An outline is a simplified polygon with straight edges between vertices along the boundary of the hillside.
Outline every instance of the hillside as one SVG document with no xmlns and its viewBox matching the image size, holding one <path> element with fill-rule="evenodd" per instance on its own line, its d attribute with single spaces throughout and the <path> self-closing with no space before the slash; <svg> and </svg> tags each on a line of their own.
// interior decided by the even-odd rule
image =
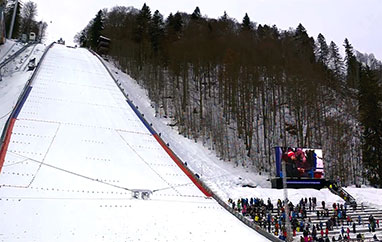
<svg viewBox="0 0 382 242">
<path fill-rule="evenodd" d="M 366 74 L 366 69 L 360 65 L 356 59 L 353 48 L 348 40 L 344 41 L 346 56 L 341 58 L 336 42 L 328 44 L 323 35 L 319 34 L 315 40 L 301 24 L 295 29 L 281 30 L 275 26 L 257 25 L 246 15 L 240 23 L 226 14 L 218 19 L 203 18 L 199 7 L 191 14 L 178 12 L 165 18 L 158 11 L 152 12 L 146 4 L 140 10 L 119 6 L 107 11 L 100 11 L 84 30 L 77 34 L 76 39 L 80 45 L 97 50 L 97 35 L 104 35 L 112 40 L 107 58 L 114 61 L 120 69 L 127 73 L 146 89 L 157 116 L 169 118 L 171 126 L 176 126 L 179 133 L 212 149 L 222 160 L 251 169 L 256 173 L 265 173 L 271 176 L 274 169 L 274 146 L 309 147 L 322 148 L 327 178 L 339 180 L 344 184 L 367 184 L 380 185 L 382 171 L 378 156 L 366 158 L 368 146 L 380 150 L 379 145 L 363 132 L 367 126 L 379 134 L 380 128 L 366 123 L 370 114 L 380 115 L 372 111 L 381 107 L 366 106 L 375 101 L 362 100 L 362 96 L 379 98 L 380 72 L 376 71 L 372 74 Z M 374 87 L 368 89 L 359 83 L 368 83 Z M 360 80 L 370 78 L 370 82 Z"/>
</svg>

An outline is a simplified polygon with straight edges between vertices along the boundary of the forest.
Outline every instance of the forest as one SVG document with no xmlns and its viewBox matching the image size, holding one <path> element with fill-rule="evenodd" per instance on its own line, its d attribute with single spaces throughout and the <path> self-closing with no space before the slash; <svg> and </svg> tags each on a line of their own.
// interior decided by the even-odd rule
<svg viewBox="0 0 382 242">
<path fill-rule="evenodd" d="M 316 38 L 311 37 L 301 23 L 295 29 L 281 30 L 274 26 L 257 24 L 246 14 L 240 22 L 230 17 L 226 12 L 216 20 L 203 15 L 197 6 L 192 14 L 180 12 L 165 17 L 157 10 L 153 12 L 145 3 L 140 10 L 130 7 L 117 6 L 111 9 L 100 10 L 84 29 L 75 36 L 75 41 L 82 46 L 97 51 L 98 40 L 101 35 L 112 40 L 107 57 L 145 88 L 157 115 L 171 119 L 171 126 L 176 126 L 182 136 L 199 141 L 212 150 L 224 161 L 251 168 L 256 172 L 274 175 L 274 146 L 319 148 L 323 150 L 326 178 L 339 180 L 345 185 L 356 184 L 369 184 L 382 187 L 382 121 L 381 96 L 382 64 L 371 68 L 357 59 L 349 39 L 344 38 L 345 56 L 341 56 L 338 45 L 332 41 L 328 43 L 323 35 L 319 34 Z"/>
</svg>

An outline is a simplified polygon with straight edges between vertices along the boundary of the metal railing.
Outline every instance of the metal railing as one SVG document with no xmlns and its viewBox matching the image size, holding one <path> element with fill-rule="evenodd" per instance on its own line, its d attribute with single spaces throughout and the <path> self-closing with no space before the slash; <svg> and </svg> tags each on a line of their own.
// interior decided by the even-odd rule
<svg viewBox="0 0 382 242">
<path fill-rule="evenodd" d="M 26 49 L 31 46 L 35 44 L 35 42 L 32 42 L 25 45 L 9 57 L 1 63 L 0 64 L 0 69 L 4 67 L 6 65 L 13 60 Z"/>
</svg>

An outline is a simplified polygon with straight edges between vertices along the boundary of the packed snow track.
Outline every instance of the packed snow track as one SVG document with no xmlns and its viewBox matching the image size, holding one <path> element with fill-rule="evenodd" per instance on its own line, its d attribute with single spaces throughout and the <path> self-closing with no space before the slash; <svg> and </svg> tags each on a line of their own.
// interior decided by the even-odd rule
<svg viewBox="0 0 382 242">
<path fill-rule="evenodd" d="M 246 226 L 225 210 L 214 200 L 206 197 L 179 168 L 153 137 L 128 105 L 124 96 L 100 61 L 87 50 L 69 48 L 55 44 L 48 52 L 31 86 L 30 93 L 14 123 L 0 176 L 0 241 L 147 241 L 236 241 L 240 239 L 249 239 L 253 241 L 265 241 L 264 237 Z M 138 189 L 153 191 L 149 199 L 135 198 L 132 191 Z"/>
</svg>

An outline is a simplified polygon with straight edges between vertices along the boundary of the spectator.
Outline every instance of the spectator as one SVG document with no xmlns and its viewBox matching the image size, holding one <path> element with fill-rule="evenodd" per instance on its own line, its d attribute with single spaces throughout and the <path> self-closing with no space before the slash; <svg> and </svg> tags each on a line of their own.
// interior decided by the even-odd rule
<svg viewBox="0 0 382 242">
<path fill-rule="evenodd" d="M 338 238 L 338 241 L 342 241 L 342 238 L 341 233 Z"/>
<path fill-rule="evenodd" d="M 361 241 L 362 240 L 362 236 L 359 232 L 356 237 L 358 241 Z"/>
<path fill-rule="evenodd" d="M 374 241 L 379 241 L 375 233 L 373 237 Z"/>
</svg>

